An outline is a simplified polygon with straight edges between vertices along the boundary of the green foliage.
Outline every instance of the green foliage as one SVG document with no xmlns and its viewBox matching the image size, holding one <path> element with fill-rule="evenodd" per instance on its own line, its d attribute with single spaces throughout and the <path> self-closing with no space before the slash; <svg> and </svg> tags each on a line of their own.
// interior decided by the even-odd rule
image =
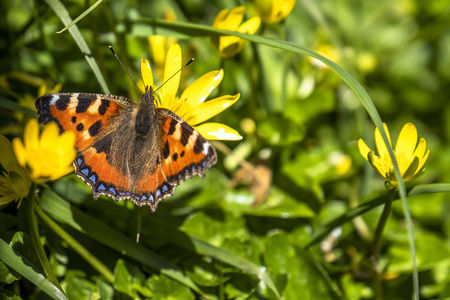
<svg viewBox="0 0 450 300">
<path fill-rule="evenodd" d="M 224 79 L 212 96 L 241 93 L 239 101 L 213 119 L 240 131 L 244 140 L 215 143 L 219 162 L 201 178 L 191 178 L 176 188 L 174 196 L 165 199 L 154 214 L 146 207 L 137 207 L 129 201 L 116 202 L 104 196 L 94 201 L 90 190 L 75 174 L 38 187 L 38 194 L 31 193 L 18 209 L 14 202 L 0 207 L 0 298 L 11 299 L 244 299 L 442 299 L 450 297 L 450 250 L 449 183 L 450 117 L 450 103 L 448 99 L 450 29 L 448 3 L 444 0 L 355 1 L 298 1 L 292 13 L 282 23 L 263 26 L 255 36 L 215 29 L 211 25 L 219 11 L 234 4 L 228 1 L 90 1 L 20 0 L 1 2 L 0 69 L 0 133 L 10 138 L 21 137 L 26 120 L 36 117 L 35 98 L 62 83 L 62 92 L 114 93 L 138 101 L 139 94 L 107 47 L 112 45 L 133 77 L 139 79 L 140 58 L 153 58 L 147 37 L 155 34 L 177 38 L 183 50 L 183 62 L 194 56 L 196 62 L 183 70 L 180 91 L 208 71 L 224 69 Z M 389 201 L 382 179 L 358 153 L 357 140 L 362 137 L 373 150 L 373 124 L 382 130 L 381 121 L 389 125 L 393 141 L 405 122 L 414 123 L 432 151 L 423 176 L 405 185 L 401 180 L 377 251 L 375 235 L 384 204 Z M 216 34 L 231 34 L 250 41 L 240 54 L 223 60 L 209 41 Z M 252 1 L 246 1 L 248 17 L 253 15 Z M 176 21 L 163 20 L 168 13 L 176 15 Z M 401 172 L 394 161 L 397 178 Z"/>
</svg>

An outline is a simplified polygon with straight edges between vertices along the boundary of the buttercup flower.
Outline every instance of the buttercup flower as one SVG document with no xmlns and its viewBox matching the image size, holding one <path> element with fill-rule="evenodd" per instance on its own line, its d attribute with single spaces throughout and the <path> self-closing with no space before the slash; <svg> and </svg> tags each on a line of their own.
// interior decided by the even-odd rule
<svg viewBox="0 0 450 300">
<path fill-rule="evenodd" d="M 239 6 L 230 11 L 227 9 L 223 9 L 216 17 L 213 24 L 215 28 L 233 31 L 237 31 L 241 33 L 254 34 L 259 29 L 261 21 L 259 17 L 254 17 L 241 24 L 245 13 L 245 6 Z M 244 46 L 249 42 L 234 36 L 212 36 L 212 44 L 218 49 L 219 53 L 222 57 L 230 57 L 240 52 Z"/>
<path fill-rule="evenodd" d="M 295 5 L 296 0 L 255 0 L 255 5 L 256 11 L 261 18 L 263 22 L 270 24 L 277 23 L 281 21 L 286 18 L 289 13 L 291 12 Z"/>
<path fill-rule="evenodd" d="M 173 44 L 177 44 L 177 38 L 173 37 L 167 37 L 160 35 L 153 35 L 148 37 L 148 43 L 149 41 L 151 51 L 157 74 L 159 77 L 163 77 L 164 65 L 167 49 Z M 167 9 L 164 14 L 165 19 L 168 21 L 176 21 L 176 16 L 172 9 Z"/>
<path fill-rule="evenodd" d="M 3 170 L 0 176 L 0 206 L 10 202 L 20 200 L 28 195 L 31 184 L 31 182 L 23 167 L 20 166 L 14 154 L 12 146 L 8 139 L 0 134 L 0 164 Z"/>
<path fill-rule="evenodd" d="M 178 44 L 174 44 L 169 49 L 166 56 L 163 81 L 165 84 L 158 90 L 155 102 L 156 107 L 161 108 L 166 108 L 174 112 L 195 129 L 205 138 L 211 140 L 238 140 L 242 139 L 239 133 L 235 130 L 223 124 L 217 123 L 202 123 L 205 121 L 218 114 L 235 103 L 241 95 L 239 94 L 233 96 L 229 95 L 222 96 L 208 101 L 205 101 L 210 94 L 219 84 L 223 77 L 223 70 L 209 72 L 198 79 L 186 88 L 179 98 L 176 95 L 180 81 L 181 76 L 179 72 L 175 74 L 182 66 L 182 58 L 181 49 Z M 141 74 L 145 86 L 153 87 L 153 76 L 149 60 L 141 59 Z M 166 82 L 174 74 L 173 78 Z"/>
<path fill-rule="evenodd" d="M 51 123 L 47 125 L 39 137 L 39 126 L 36 119 L 32 119 L 26 124 L 24 132 L 24 142 L 19 138 L 14 139 L 12 145 L 18 161 L 20 165 L 27 168 L 30 173 L 30 177 L 37 183 L 42 183 L 55 180 L 74 171 L 72 165 L 76 155 L 75 144 L 75 133 L 72 131 L 65 131 L 61 135 L 57 123 Z"/>
<path fill-rule="evenodd" d="M 417 128 L 411 123 L 407 123 L 402 129 L 399 135 L 394 152 L 404 182 L 407 182 L 423 173 L 424 169 L 424 165 L 429 155 L 430 149 L 426 150 L 426 142 L 422 137 L 417 145 Z M 386 179 L 385 183 L 386 187 L 390 189 L 398 185 L 395 177 L 394 168 L 386 146 L 377 127 L 375 130 L 375 140 L 377 149 L 379 156 L 376 156 L 374 152 L 368 147 L 361 138 L 358 142 L 358 147 L 361 154 L 377 171 L 382 176 Z M 389 132 L 387 126 L 383 123 L 384 130 L 385 130 L 390 143 L 391 143 Z"/>
</svg>

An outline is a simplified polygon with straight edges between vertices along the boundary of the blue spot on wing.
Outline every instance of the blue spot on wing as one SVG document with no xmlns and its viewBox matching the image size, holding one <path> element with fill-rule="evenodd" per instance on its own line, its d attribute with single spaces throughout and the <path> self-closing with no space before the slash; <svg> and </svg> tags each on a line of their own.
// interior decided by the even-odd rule
<svg viewBox="0 0 450 300">
<path fill-rule="evenodd" d="M 161 192 L 159 188 L 158 188 L 156 192 L 156 197 L 159 197 L 161 194 Z"/>
<path fill-rule="evenodd" d="M 89 174 L 89 168 L 85 168 L 80 171 L 87 177 Z"/>
<path fill-rule="evenodd" d="M 106 190 L 106 188 L 104 184 L 103 183 L 99 185 L 97 189 L 97 191 Z"/>
<path fill-rule="evenodd" d="M 165 183 L 162 187 L 163 191 L 163 193 L 169 190 L 169 188 Z"/>
<path fill-rule="evenodd" d="M 115 195 L 117 195 L 117 193 L 114 187 L 111 187 L 107 190 L 110 192 L 114 194 Z"/>
<path fill-rule="evenodd" d="M 96 174 L 92 174 L 89 178 L 89 180 L 91 180 L 95 186 L 97 179 L 97 178 Z"/>
<path fill-rule="evenodd" d="M 80 167 L 82 165 L 83 161 L 81 158 L 77 158 L 77 163 Z"/>
</svg>

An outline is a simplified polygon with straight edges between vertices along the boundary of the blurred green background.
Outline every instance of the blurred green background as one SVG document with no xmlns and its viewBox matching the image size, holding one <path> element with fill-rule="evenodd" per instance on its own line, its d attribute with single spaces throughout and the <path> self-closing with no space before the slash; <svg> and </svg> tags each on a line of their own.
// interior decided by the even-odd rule
<svg viewBox="0 0 450 300">
<path fill-rule="evenodd" d="M 368 249 L 382 209 L 375 207 L 365 214 L 331 227 L 326 225 L 342 214 L 368 201 L 387 198 L 384 181 L 359 154 L 356 141 L 361 137 L 374 149 L 373 124 L 354 93 L 332 70 L 313 58 L 251 42 L 236 56 L 223 60 L 209 40 L 211 35 L 183 29 L 182 22 L 175 30 L 141 23 L 141 18 L 163 19 L 168 12 L 176 16 L 176 21 L 211 26 L 220 9 L 246 5 L 248 18 L 254 15 L 253 1 L 133 1 L 124 1 L 105 1 L 77 24 L 112 93 L 138 100 L 139 96 L 131 82 L 107 47 L 111 44 L 133 77 L 140 79 L 140 58 L 153 58 L 147 37 L 150 33 L 177 37 L 182 49 L 184 62 L 194 57 L 196 61 L 183 71 L 180 91 L 208 71 L 224 69 L 224 79 L 211 97 L 240 93 L 240 101 L 213 119 L 240 131 L 243 140 L 215 143 L 219 156 L 217 165 L 207 172 L 204 179 L 195 177 L 176 187 L 174 196 L 164 200 L 153 215 L 147 207 L 137 208 L 128 200 L 117 203 L 105 196 L 94 202 L 90 189 L 73 174 L 41 188 L 41 209 L 104 264 L 115 275 L 112 281 L 103 276 L 44 221 L 38 218 L 41 241 L 55 273 L 70 299 L 277 299 L 277 292 L 285 299 L 410 299 L 412 295 L 412 267 L 401 203 L 396 201 L 384 232 L 380 256 L 376 264 Z M 281 23 L 262 26 L 257 35 L 288 41 L 324 55 L 352 74 L 367 91 L 395 141 L 403 124 L 413 122 L 431 150 L 424 175 L 406 186 L 449 182 L 450 150 L 450 4 L 445 0 L 363 0 L 299 0 L 290 15 Z M 56 35 L 64 26 L 53 10 L 52 1 L 17 0 L 0 2 L 0 133 L 10 138 L 21 137 L 26 120 L 35 116 L 34 100 L 41 94 L 61 84 L 60 92 L 104 93 L 81 51 L 68 31 Z M 408 197 L 415 228 L 421 299 L 445 299 L 450 297 L 450 221 L 448 193 L 430 193 Z M 29 236 L 25 211 L 12 203 L 0 208 L 0 237 L 42 272 Z M 48 296 L 9 266 L 0 261 L 0 294 L 7 299 L 41 299 Z M 63 4 L 73 20 L 95 2 L 63 0 Z M 321 228 L 328 232 L 333 232 L 306 247 Z M 140 242 L 136 245 L 137 219 L 142 221 Z"/>
</svg>

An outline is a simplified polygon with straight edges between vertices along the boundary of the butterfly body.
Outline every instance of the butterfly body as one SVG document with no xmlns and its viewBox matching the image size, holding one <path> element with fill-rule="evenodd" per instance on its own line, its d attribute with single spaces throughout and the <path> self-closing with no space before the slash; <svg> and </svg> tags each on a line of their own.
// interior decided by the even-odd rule
<svg viewBox="0 0 450 300">
<path fill-rule="evenodd" d="M 213 146 L 181 118 L 170 110 L 155 107 L 154 99 L 151 88 L 142 95 L 138 104 L 124 97 L 110 95 L 75 93 L 47 94 L 36 100 L 40 123 L 57 122 L 61 131 L 74 130 L 77 136 L 76 142 L 77 154 L 74 164 L 76 174 L 91 187 L 95 199 L 102 195 L 107 195 L 116 200 L 130 199 L 139 206 L 149 205 L 154 211 L 161 200 L 172 194 L 175 186 L 194 175 L 204 176 L 204 171 L 216 163 L 216 154 Z"/>
</svg>

